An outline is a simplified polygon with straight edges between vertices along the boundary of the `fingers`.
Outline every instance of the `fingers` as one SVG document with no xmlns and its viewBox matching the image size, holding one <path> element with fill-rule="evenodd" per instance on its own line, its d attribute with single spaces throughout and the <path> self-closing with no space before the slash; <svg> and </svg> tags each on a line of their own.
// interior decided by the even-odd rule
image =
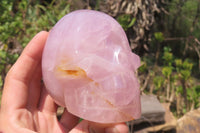
<svg viewBox="0 0 200 133">
<path fill-rule="evenodd" d="M 36 67 L 41 60 L 42 56 L 43 49 L 48 35 L 48 32 L 43 31 L 39 33 L 38 33 L 29 43 L 26 47 L 17 61 L 11 69 L 9 73 L 8 72 L 8 77 L 14 79 L 21 81 L 25 83 L 29 83 L 35 71 Z"/>
<path fill-rule="evenodd" d="M 56 116 L 57 109 L 58 107 L 55 103 L 51 96 L 47 93 L 46 89 L 43 89 L 41 94 L 39 103 L 38 108 L 41 112 L 49 114 L 55 114 Z"/>
<path fill-rule="evenodd" d="M 28 92 L 29 84 L 37 67 L 41 60 L 42 54 L 43 49 L 48 35 L 48 32 L 43 31 L 39 33 L 32 39 L 24 50 L 19 58 L 8 73 L 6 78 L 5 83 L 2 101 L 2 109 L 7 108 L 11 110 L 18 108 L 22 108 L 26 107 L 27 102 L 28 98 Z"/>
<path fill-rule="evenodd" d="M 129 131 L 128 127 L 125 123 L 115 124 L 101 124 L 97 123 L 89 122 L 85 120 L 82 121 L 82 122 L 78 124 L 75 128 L 74 128 L 68 133 L 84 133 L 82 132 L 87 133 L 128 133 Z"/>
<path fill-rule="evenodd" d="M 64 126 L 66 130 L 67 129 L 69 131 L 78 124 L 79 120 L 79 118 L 75 116 L 70 113 L 65 109 L 64 113 L 62 114 L 62 118 L 61 116 L 60 122 L 63 126 L 63 128 Z"/>
<path fill-rule="evenodd" d="M 105 131 L 107 133 L 128 133 L 129 132 L 129 128 L 128 127 L 125 123 L 120 123 L 122 124 L 117 124 L 113 126 L 106 128 Z"/>
<path fill-rule="evenodd" d="M 43 88 L 43 85 L 41 81 L 42 79 L 42 75 L 41 64 L 39 63 L 37 68 L 30 83 L 28 91 L 29 91 L 28 94 L 29 94 L 28 96 L 28 100 L 27 109 L 31 110 L 29 111 L 37 109 L 39 100 L 40 98 L 41 88 Z"/>
<path fill-rule="evenodd" d="M 83 121 L 80 122 L 77 126 L 72 129 L 69 133 L 90 133 L 89 130 L 89 125 L 88 121 L 83 120 Z M 91 131 L 91 133 L 92 133 L 92 132 Z"/>
<path fill-rule="evenodd" d="M 89 122 L 89 131 L 93 131 L 93 132 L 88 132 L 91 133 L 95 132 L 93 133 L 128 133 L 129 130 L 127 125 L 125 123 L 111 124 L 101 124 L 99 123 Z"/>
</svg>

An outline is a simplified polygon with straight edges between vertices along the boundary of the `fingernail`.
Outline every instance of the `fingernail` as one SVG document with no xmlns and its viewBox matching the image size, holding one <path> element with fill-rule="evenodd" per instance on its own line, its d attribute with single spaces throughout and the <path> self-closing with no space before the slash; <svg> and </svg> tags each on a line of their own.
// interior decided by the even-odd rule
<svg viewBox="0 0 200 133">
<path fill-rule="evenodd" d="M 38 36 L 39 37 L 41 33 L 42 32 L 44 31 L 40 31 L 40 32 L 36 34 L 33 38 L 35 40 L 37 40 Z"/>
<path fill-rule="evenodd" d="M 111 127 L 106 129 L 105 128 L 105 133 L 120 133 L 116 127 Z"/>
</svg>

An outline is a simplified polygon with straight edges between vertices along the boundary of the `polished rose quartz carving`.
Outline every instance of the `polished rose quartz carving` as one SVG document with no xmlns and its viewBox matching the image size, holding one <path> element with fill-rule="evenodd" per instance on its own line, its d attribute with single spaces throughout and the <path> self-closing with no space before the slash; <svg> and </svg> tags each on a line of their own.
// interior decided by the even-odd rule
<svg viewBox="0 0 200 133">
<path fill-rule="evenodd" d="M 111 123 L 122 122 L 132 120 L 140 117 L 141 110 L 140 103 L 140 95 L 139 84 L 135 74 L 136 69 L 140 66 L 140 60 L 138 56 L 132 53 L 125 33 L 120 25 L 111 17 L 101 12 L 89 10 L 79 10 L 68 14 L 61 19 L 51 30 L 44 49 L 42 63 L 43 79 L 49 94 L 53 97 L 57 104 L 66 107 L 69 112 L 82 118 L 91 121 L 102 123 Z"/>
</svg>

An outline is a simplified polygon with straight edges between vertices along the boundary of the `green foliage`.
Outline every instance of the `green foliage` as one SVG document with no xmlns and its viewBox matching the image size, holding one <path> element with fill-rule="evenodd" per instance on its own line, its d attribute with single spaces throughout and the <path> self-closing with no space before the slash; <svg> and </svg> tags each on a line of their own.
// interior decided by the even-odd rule
<svg viewBox="0 0 200 133">
<path fill-rule="evenodd" d="M 117 17 L 117 21 L 118 21 L 125 31 L 129 28 L 133 26 L 136 20 L 136 18 L 131 18 L 133 17 L 129 14 L 124 14 L 122 15 L 121 15 Z"/>
<path fill-rule="evenodd" d="M 153 80 L 154 86 L 155 84 L 155 89 L 158 90 L 163 87 L 164 82 L 164 78 L 161 76 L 155 76 Z"/>
<path fill-rule="evenodd" d="M 147 65 L 146 62 L 142 62 L 141 64 L 142 64 L 138 69 L 139 72 L 142 73 L 146 72 L 148 68 L 147 69 Z"/>
<path fill-rule="evenodd" d="M 187 60 L 186 59 L 183 63 L 183 69 L 191 71 L 193 66 L 194 65 Z"/>
<path fill-rule="evenodd" d="M 173 67 L 167 66 L 165 66 L 164 68 L 163 66 L 162 73 L 165 77 L 166 78 L 170 78 L 170 75 L 171 77 Z"/>
<path fill-rule="evenodd" d="M 183 94 L 183 87 L 181 86 L 177 86 L 176 89 L 176 95 L 180 94 L 178 93 Z"/>
<path fill-rule="evenodd" d="M 19 56 L 17 53 L 13 54 L 12 54 L 8 52 L 4 49 L 0 49 L 0 73 L 3 74 L 1 73 L 5 73 L 9 70 L 6 70 L 6 65 L 8 64 L 12 64 L 16 61 Z M 3 84 L 3 79 L 1 74 L 0 76 L 0 90 L 2 88 Z"/>
<path fill-rule="evenodd" d="M 171 66 L 173 61 L 173 55 L 171 51 L 171 48 L 167 47 L 164 47 L 164 54 L 162 58 L 164 59 L 165 66 L 166 65 Z"/>
<path fill-rule="evenodd" d="M 11 36 L 14 34 L 15 34 L 19 31 L 17 30 L 10 30 L 18 26 L 20 27 L 18 28 L 22 28 L 20 23 L 23 22 L 18 18 L 20 17 L 14 17 L 12 13 L 13 1 L 2 0 L 0 6 L 0 13 L 1 11 L 0 20 L 0 34 L 1 32 L 0 40 L 4 42 Z"/>
<path fill-rule="evenodd" d="M 7 44 L 9 40 L 9 38 L 14 38 L 18 40 L 22 45 L 24 47 L 25 47 L 31 37 L 32 37 L 38 32 L 42 30 L 48 30 L 62 17 L 70 11 L 70 5 L 68 4 L 63 0 L 56 1 L 54 0 L 47 6 L 41 5 L 37 2 L 33 4 L 31 4 L 26 0 L 21 0 L 18 4 L 13 1 L 2 0 L 2 4 L 1 5 L 4 10 L 0 11 L 3 15 L 0 16 L 0 24 L 1 22 L 0 29 L 0 33 L 2 33 L 0 37 L 0 39 L 3 43 Z M 17 8 L 17 12 L 13 12 L 13 8 Z M 16 34 L 18 35 L 16 38 Z"/>
<path fill-rule="evenodd" d="M 5 74 L 7 71 L 6 69 L 8 65 L 12 65 L 17 59 L 18 58 L 20 53 L 13 52 L 8 48 L 11 44 L 12 43 L 17 43 L 14 45 L 19 45 L 19 44 L 23 47 L 25 47 L 32 37 L 37 33 L 43 30 L 47 30 L 46 31 L 50 30 L 53 25 L 62 17 L 66 14 L 70 12 L 70 4 L 69 4 L 64 0 L 57 0 L 59 1 L 54 0 L 50 3 L 42 3 L 41 5 L 40 1 L 35 1 L 31 3 L 29 2 L 31 1 L 23 0 L 18 1 L 12 0 L 1 0 L 0 3 L 0 35 L 1 33 L 0 40 L 0 44 L 2 45 L 0 48 L 0 77 L 1 79 L 0 84 L 2 88 L 2 79 L 4 78 Z"/>
<path fill-rule="evenodd" d="M 162 32 L 155 32 L 154 35 L 155 39 L 159 42 L 163 42 L 164 38 L 164 36 Z"/>
<path fill-rule="evenodd" d="M 172 67 L 173 59 L 173 54 L 171 53 L 171 49 L 168 47 L 164 47 L 164 53 L 162 57 L 163 61 L 164 59 L 164 63 L 165 67 L 164 65 L 162 69 L 162 74 L 163 74 L 165 79 L 167 80 L 165 81 L 169 83 L 172 79 L 172 73 L 174 69 L 173 65 Z"/>
<path fill-rule="evenodd" d="M 195 64 L 188 59 L 182 60 L 184 59 L 179 59 L 174 56 L 172 51 L 170 47 L 164 47 L 163 50 L 163 56 L 161 57 L 163 60 L 162 66 L 159 67 L 162 69 L 158 69 L 154 75 L 152 75 L 153 77 L 154 90 L 153 92 L 158 95 L 162 94 L 161 93 L 161 90 L 164 90 L 162 95 L 167 96 L 165 97 L 169 100 L 170 97 L 174 92 L 178 97 L 180 93 L 183 99 L 184 99 L 185 105 L 184 104 L 181 112 L 184 113 L 188 110 L 189 106 L 193 105 L 193 103 L 195 108 L 196 108 L 200 106 L 200 101 L 199 96 L 200 98 L 199 90 L 200 92 L 199 86 L 196 86 L 193 81 L 192 75 L 193 65 Z"/>
<path fill-rule="evenodd" d="M 175 62 L 176 66 L 176 70 L 179 72 L 181 70 L 182 64 L 182 60 L 180 59 L 176 59 Z"/>
<path fill-rule="evenodd" d="M 188 57 L 194 60 L 194 62 L 198 62 L 198 58 L 196 53 L 193 48 L 193 50 L 191 50 L 191 46 L 192 48 L 194 44 L 194 38 L 200 39 L 200 32 L 199 9 L 200 4 L 199 0 L 188 0 L 184 1 L 180 0 L 171 0 L 168 6 L 168 8 L 170 15 L 165 15 L 165 19 L 162 21 L 166 21 L 166 23 L 164 23 L 164 29 L 169 29 L 162 33 L 166 35 L 171 38 L 177 38 L 177 40 L 167 42 L 173 50 L 174 52 L 173 54 L 179 58 Z M 194 67 L 198 67 L 198 63 L 194 65 L 197 65 Z M 182 40 L 184 37 L 186 39 Z M 178 38 L 183 38 L 181 39 Z"/>
<path fill-rule="evenodd" d="M 79 119 L 79 123 L 84 120 L 81 118 Z"/>
<path fill-rule="evenodd" d="M 194 102 L 194 104 L 195 108 L 196 108 L 200 107 L 200 101 L 199 103 L 200 97 L 200 85 L 196 86 L 193 86 L 195 87 L 189 88 L 187 90 L 187 98 L 190 102 Z"/>
<path fill-rule="evenodd" d="M 179 76 L 181 79 L 186 81 L 187 80 L 190 78 L 193 66 L 192 62 L 191 64 L 187 59 L 183 62 L 181 59 L 176 59 L 175 61 L 176 69 L 179 74 Z"/>
<path fill-rule="evenodd" d="M 181 77 L 182 79 L 187 80 L 189 79 L 191 72 L 191 71 L 186 70 L 182 70 L 180 71 Z"/>
<path fill-rule="evenodd" d="M 0 77 L 0 88 L 4 87 L 3 86 L 3 80 L 1 76 Z"/>
</svg>

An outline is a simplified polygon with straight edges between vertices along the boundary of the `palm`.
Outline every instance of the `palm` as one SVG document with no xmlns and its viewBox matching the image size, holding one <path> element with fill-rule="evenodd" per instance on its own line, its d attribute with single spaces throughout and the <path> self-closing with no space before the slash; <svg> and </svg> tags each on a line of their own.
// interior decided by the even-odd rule
<svg viewBox="0 0 200 133">
<path fill-rule="evenodd" d="M 25 133 L 31 133 L 36 132 L 47 133 L 51 132 L 61 133 L 67 132 L 78 123 L 78 118 L 69 114 L 66 110 L 63 115 L 67 115 L 71 121 L 67 128 L 62 128 L 68 123 L 65 117 L 61 118 L 60 122 L 58 121 L 56 116 L 57 106 L 49 95 L 47 94 L 41 81 L 42 80 L 41 65 L 41 56 L 43 48 L 46 38 L 48 34 L 43 33 L 44 39 L 40 39 L 40 44 L 33 46 L 33 43 L 36 43 L 36 40 L 33 39 L 31 44 L 26 48 L 16 63 L 11 69 L 7 75 L 4 88 L 4 94 L 2 100 L 0 126 L 5 128 L 7 124 L 9 126 L 6 132 Z"/>
<path fill-rule="evenodd" d="M 10 133 L 8 132 L 23 133 L 34 133 L 38 132 L 43 133 L 62 133 L 69 132 L 64 129 L 62 125 L 58 122 L 55 114 L 48 113 L 44 113 L 39 111 L 35 111 L 35 113 L 33 114 L 29 111 L 26 109 L 19 109 L 21 110 L 16 110 L 14 115 L 9 117 L 10 119 L 6 121 L 9 122 L 12 127 L 8 127 L 9 131 L 6 132 Z M 11 120 L 14 119 L 14 121 Z"/>
</svg>

